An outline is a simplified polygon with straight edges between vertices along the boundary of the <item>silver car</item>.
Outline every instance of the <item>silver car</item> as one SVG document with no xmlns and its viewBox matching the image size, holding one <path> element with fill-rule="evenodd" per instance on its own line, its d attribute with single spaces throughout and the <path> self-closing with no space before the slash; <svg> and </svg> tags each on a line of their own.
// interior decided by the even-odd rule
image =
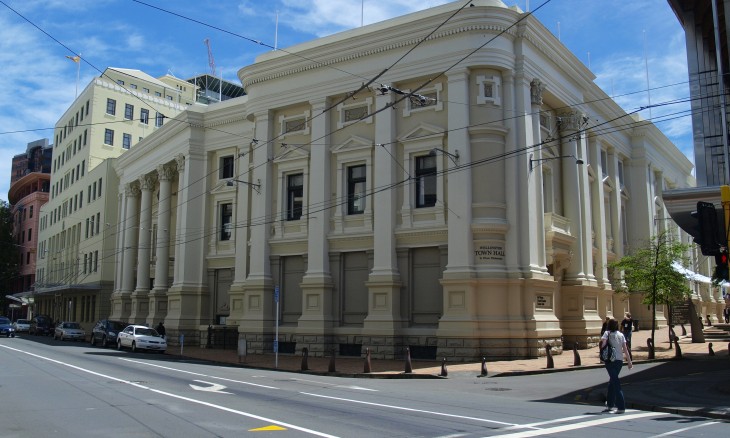
<svg viewBox="0 0 730 438">
<path fill-rule="evenodd" d="M 117 342 L 117 349 L 130 348 L 133 352 L 141 349 L 155 351 L 164 352 L 167 347 L 166 339 L 159 335 L 157 331 L 149 327 L 138 325 L 129 325 L 122 331 L 118 333 Z"/>
<path fill-rule="evenodd" d="M 86 333 L 77 322 L 61 322 L 55 327 L 54 334 L 54 339 L 58 339 L 62 340 L 69 339 L 74 341 L 85 340 Z"/>
<path fill-rule="evenodd" d="M 28 332 L 30 327 L 30 320 L 26 319 L 17 319 L 14 323 L 13 321 L 13 326 L 15 329 L 17 333 L 22 332 Z"/>
</svg>

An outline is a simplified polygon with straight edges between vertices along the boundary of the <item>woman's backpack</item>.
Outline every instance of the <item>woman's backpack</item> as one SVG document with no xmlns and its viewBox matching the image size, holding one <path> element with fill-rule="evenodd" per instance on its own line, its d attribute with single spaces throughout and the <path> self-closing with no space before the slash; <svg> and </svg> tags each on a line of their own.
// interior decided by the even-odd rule
<svg viewBox="0 0 730 438">
<path fill-rule="evenodd" d="M 600 359 L 604 362 L 610 362 L 616 360 L 616 356 L 615 349 L 610 343 L 610 338 L 611 334 L 609 333 L 606 343 L 604 347 L 600 348 Z"/>
</svg>

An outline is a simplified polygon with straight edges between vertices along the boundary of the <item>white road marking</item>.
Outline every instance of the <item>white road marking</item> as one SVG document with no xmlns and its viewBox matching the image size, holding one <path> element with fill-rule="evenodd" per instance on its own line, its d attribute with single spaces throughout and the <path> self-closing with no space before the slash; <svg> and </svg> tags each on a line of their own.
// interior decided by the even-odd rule
<svg viewBox="0 0 730 438">
<path fill-rule="evenodd" d="M 676 430 L 671 431 L 661 434 L 653 436 L 649 438 L 657 438 L 671 435 L 687 431 L 693 429 L 701 427 L 710 426 L 708 425 L 718 424 L 718 422 L 717 422 L 711 421 L 713 422 L 709 422 L 688 427 Z"/>
<path fill-rule="evenodd" d="M 367 388 L 353 385 L 339 385 L 335 386 L 338 388 L 342 388 L 358 390 L 367 391 L 378 392 L 378 390 L 374 389 Z"/>
<path fill-rule="evenodd" d="M 567 417 L 544 421 L 526 424 L 512 426 L 502 429 L 505 430 L 510 430 L 527 428 L 530 429 L 536 429 L 540 426 L 549 424 L 560 423 L 587 418 L 593 418 L 595 415 L 578 415 L 580 416 Z"/>
<path fill-rule="evenodd" d="M 155 367 L 172 371 L 208 378 L 237 383 L 269 389 L 278 389 L 280 388 L 264 385 L 258 384 L 242 381 L 220 377 L 207 375 L 205 374 L 178 369 L 174 368 L 141 361 L 124 358 L 120 358 L 120 360 L 141 364 L 146 366 Z"/>
<path fill-rule="evenodd" d="M 559 433 L 571 430 L 581 429 L 616 422 L 620 422 L 628 420 L 648 417 L 670 415 L 666 413 L 654 412 L 640 412 L 642 413 L 630 414 L 614 414 L 609 417 L 588 421 L 560 426 L 544 429 L 526 431 L 509 434 L 498 435 L 499 438 L 507 437 L 514 438 L 521 438 L 539 436 Z"/>
<path fill-rule="evenodd" d="M 226 388 L 224 385 L 213 383 L 207 382 L 200 380 L 195 380 L 195 382 L 200 382 L 211 386 L 206 387 L 202 387 L 197 385 L 189 384 L 191 388 L 196 390 L 203 391 L 219 393 L 224 394 L 232 394 L 229 392 L 221 391 Z"/>
<path fill-rule="evenodd" d="M 367 391 L 377 392 L 380 390 L 362 387 L 354 385 L 342 385 L 306 379 L 292 378 L 291 380 L 311 383 L 318 384 L 324 386 L 329 386 L 337 388 L 341 388 L 358 390 Z"/>
<path fill-rule="evenodd" d="M 475 421 L 492 423 L 497 424 L 511 426 L 515 426 L 515 423 L 509 423 L 481 418 L 458 415 L 410 408 L 364 401 L 342 398 L 302 392 L 301 394 L 310 396 L 354 403 L 387 408 L 412 412 L 416 412 L 434 415 Z"/>
<path fill-rule="evenodd" d="M 337 436 L 331 435 L 269 418 L 241 411 L 191 398 L 178 395 L 155 389 L 133 382 L 121 379 L 57 360 L 0 344 L 0 347 L 4 348 L 31 356 L 67 367 L 99 377 L 130 385 L 136 388 L 150 391 L 165 396 L 182 400 L 250 418 L 304 432 L 313 435 L 328 438 L 338 438 Z"/>
</svg>

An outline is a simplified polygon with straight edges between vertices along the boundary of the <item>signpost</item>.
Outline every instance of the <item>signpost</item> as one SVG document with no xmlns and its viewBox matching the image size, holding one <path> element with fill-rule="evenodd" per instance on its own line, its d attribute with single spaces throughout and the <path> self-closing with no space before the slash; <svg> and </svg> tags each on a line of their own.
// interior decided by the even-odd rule
<svg viewBox="0 0 730 438">
<path fill-rule="evenodd" d="M 275 325 L 275 338 L 273 343 L 273 347 L 275 354 L 275 368 L 278 369 L 278 346 L 279 324 L 279 297 L 280 293 L 279 286 L 275 286 L 274 291 L 274 299 L 276 304 Z"/>
</svg>

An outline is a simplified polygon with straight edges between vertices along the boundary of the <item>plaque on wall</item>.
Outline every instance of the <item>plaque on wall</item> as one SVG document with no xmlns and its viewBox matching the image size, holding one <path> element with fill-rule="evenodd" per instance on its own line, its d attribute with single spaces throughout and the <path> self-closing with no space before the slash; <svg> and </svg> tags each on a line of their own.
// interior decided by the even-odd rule
<svg viewBox="0 0 730 438">
<path fill-rule="evenodd" d="M 535 305 L 537 309 L 552 309 L 552 296 L 550 295 L 536 295 L 536 298 Z"/>
<path fill-rule="evenodd" d="M 483 264 L 500 263 L 504 261 L 505 255 L 505 248 L 503 242 L 488 242 L 482 241 L 480 242 L 475 242 L 474 256 L 476 264 Z"/>
</svg>

